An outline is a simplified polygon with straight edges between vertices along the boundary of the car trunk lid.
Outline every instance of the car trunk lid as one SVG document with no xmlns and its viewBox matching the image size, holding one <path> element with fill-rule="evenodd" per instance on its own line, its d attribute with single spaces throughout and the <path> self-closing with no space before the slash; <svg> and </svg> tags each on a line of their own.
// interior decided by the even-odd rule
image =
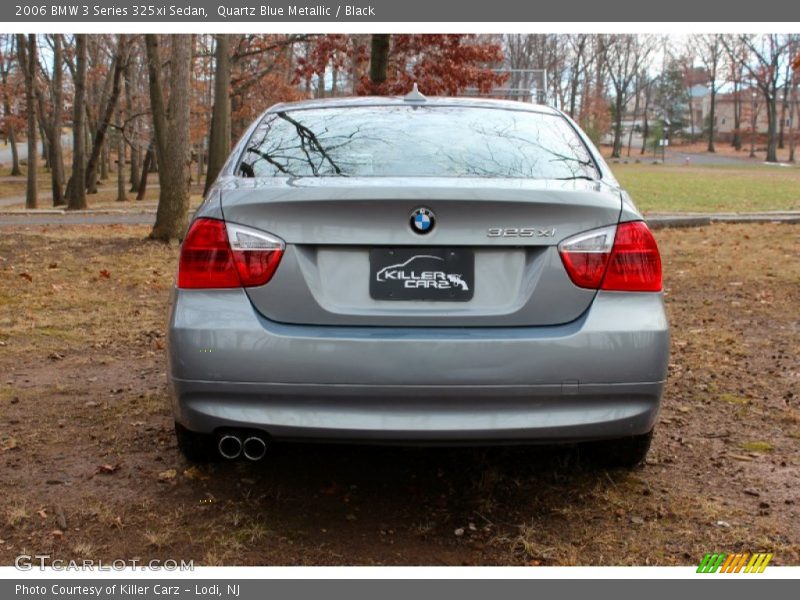
<svg viewBox="0 0 800 600">
<path fill-rule="evenodd" d="M 578 318 L 591 303 L 595 291 L 578 288 L 569 280 L 556 249 L 559 241 L 580 232 L 618 222 L 621 206 L 620 193 L 614 188 L 590 180 L 520 180 L 456 178 L 275 178 L 253 179 L 227 178 L 219 182 L 224 219 L 270 232 L 286 241 L 286 254 L 271 283 L 246 290 L 254 306 L 265 318 L 284 323 L 330 325 L 407 326 L 535 326 L 561 324 Z M 394 249 L 405 259 L 419 256 L 435 257 L 448 250 L 472 262 L 471 293 L 433 301 L 417 297 L 399 300 L 377 295 L 370 288 L 377 269 L 369 261 L 380 250 L 388 258 Z M 411 222 L 415 209 L 429 210 L 435 222 L 429 233 L 421 235 Z M 432 271 L 430 264 L 423 261 L 406 265 L 399 275 L 419 277 Z"/>
</svg>

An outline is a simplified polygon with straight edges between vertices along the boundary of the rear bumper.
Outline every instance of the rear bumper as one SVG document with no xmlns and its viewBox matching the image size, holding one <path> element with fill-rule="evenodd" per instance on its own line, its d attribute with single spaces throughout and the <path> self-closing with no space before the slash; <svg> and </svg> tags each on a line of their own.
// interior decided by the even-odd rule
<svg viewBox="0 0 800 600">
<path fill-rule="evenodd" d="M 586 314 L 570 324 L 552 327 L 478 328 L 392 328 L 279 325 L 258 315 L 242 290 L 175 290 L 169 332 L 170 379 L 173 387 L 175 419 L 189 430 L 208 433 L 222 427 L 260 428 L 275 438 L 385 442 L 467 442 L 572 441 L 620 437 L 644 433 L 653 428 L 658 412 L 668 358 L 668 327 L 660 294 L 599 293 Z"/>
</svg>

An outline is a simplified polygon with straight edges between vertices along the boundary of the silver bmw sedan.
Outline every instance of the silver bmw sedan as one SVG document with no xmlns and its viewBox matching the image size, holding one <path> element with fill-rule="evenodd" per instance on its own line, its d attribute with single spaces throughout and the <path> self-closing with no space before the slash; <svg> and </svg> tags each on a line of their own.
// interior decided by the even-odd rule
<svg viewBox="0 0 800 600">
<path fill-rule="evenodd" d="M 666 377 L 669 330 L 663 304 L 661 260 L 654 236 L 587 136 L 567 116 L 552 108 L 519 102 L 425 97 L 414 92 L 405 97 L 340 99 L 281 104 L 269 108 L 246 132 L 192 220 L 182 244 L 169 324 L 169 373 L 179 449 L 191 460 L 263 458 L 271 443 L 290 440 L 428 444 L 581 443 L 591 457 L 613 466 L 632 466 L 642 461 L 648 451 Z"/>
</svg>

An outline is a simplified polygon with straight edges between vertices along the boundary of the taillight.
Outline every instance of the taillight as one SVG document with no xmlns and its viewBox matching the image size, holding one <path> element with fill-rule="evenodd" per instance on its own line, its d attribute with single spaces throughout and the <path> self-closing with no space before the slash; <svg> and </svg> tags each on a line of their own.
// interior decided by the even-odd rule
<svg viewBox="0 0 800 600">
<path fill-rule="evenodd" d="M 579 234 L 561 242 L 558 248 L 563 263 L 572 281 L 579 287 L 617 291 L 660 291 L 662 287 L 662 272 L 660 256 L 654 237 L 643 221 L 635 221 L 599 229 Z"/>
<path fill-rule="evenodd" d="M 208 218 L 199 218 L 193 222 L 181 247 L 178 276 L 178 288 L 232 288 L 264 285 L 272 278 L 280 262 L 285 246 L 283 240 L 265 232 L 239 225 Z"/>
</svg>

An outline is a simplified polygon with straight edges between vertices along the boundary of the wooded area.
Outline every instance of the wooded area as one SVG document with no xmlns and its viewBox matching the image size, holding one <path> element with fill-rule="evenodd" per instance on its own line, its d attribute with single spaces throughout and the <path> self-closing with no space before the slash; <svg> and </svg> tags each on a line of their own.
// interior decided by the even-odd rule
<svg viewBox="0 0 800 600">
<path fill-rule="evenodd" d="M 624 34 L 428 35 L 406 34 L 342 35 L 131 35 L 0 34 L 0 85 L 3 137 L 12 150 L 6 175 L 27 173 L 26 208 L 40 206 L 37 174 L 44 170 L 50 174 L 52 205 L 77 210 L 87 208 L 87 196 L 98 192 L 98 182 L 116 177 L 116 200 L 127 201 L 129 192 L 143 199 L 149 175 L 158 176 L 159 201 L 152 239 L 180 239 L 185 229 L 192 183 L 207 190 L 227 158 L 232 144 L 258 114 L 275 102 L 351 95 L 407 93 L 415 82 L 424 94 L 489 96 L 527 101 L 539 95 L 574 118 L 596 141 L 608 140 L 613 158 L 631 154 L 635 131 L 639 155 L 658 141 L 675 136 L 707 140 L 707 152 L 715 152 L 722 139 L 717 112 L 723 96 L 733 121 L 725 141 L 740 150 L 749 138 L 753 157 L 759 137 L 759 119 L 764 122 L 764 155 L 767 162 L 777 162 L 777 150 L 789 146 L 789 161 L 795 161 L 800 73 L 800 35 L 772 34 L 748 35 L 720 34 L 696 35 L 675 39 L 665 36 Z M 16 144 L 23 136 L 28 145 L 27 160 L 20 159 Z M 536 78 L 535 70 L 546 70 L 546 84 Z M 65 146 L 69 148 L 70 169 L 65 168 Z"/>
</svg>

